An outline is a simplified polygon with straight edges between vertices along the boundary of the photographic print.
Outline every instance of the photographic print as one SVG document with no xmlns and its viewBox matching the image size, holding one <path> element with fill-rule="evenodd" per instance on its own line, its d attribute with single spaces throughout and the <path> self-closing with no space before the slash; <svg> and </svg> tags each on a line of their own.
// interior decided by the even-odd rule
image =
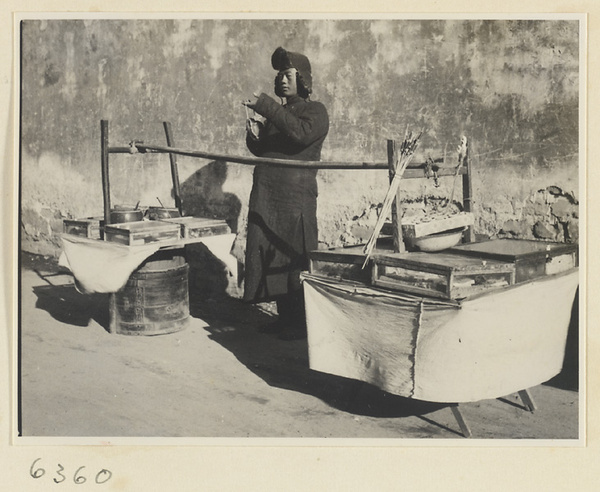
<svg viewBox="0 0 600 492">
<path fill-rule="evenodd" d="M 580 274 L 585 268 L 584 126 L 585 18 L 579 14 L 534 16 L 168 16 L 31 15 L 18 18 L 18 289 L 16 439 L 104 444 L 170 437 L 211 444 L 226 438 L 243 445 L 266 439 L 271 444 L 379 443 L 383 445 L 497 442 L 576 445 L 582 443 L 584 398 Z"/>
</svg>

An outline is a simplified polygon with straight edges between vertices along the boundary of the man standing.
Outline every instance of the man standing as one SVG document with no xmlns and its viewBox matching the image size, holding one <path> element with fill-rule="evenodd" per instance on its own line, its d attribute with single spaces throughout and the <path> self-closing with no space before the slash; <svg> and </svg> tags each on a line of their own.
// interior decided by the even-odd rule
<svg viewBox="0 0 600 492">
<path fill-rule="evenodd" d="M 246 254 L 244 300 L 252 302 L 277 301 L 278 321 L 261 328 L 262 332 L 278 333 L 284 341 L 306 337 L 306 324 L 304 310 L 304 298 L 298 273 L 308 268 L 308 252 L 318 247 L 317 218 L 317 168 L 259 165 L 254 170 L 252 193 L 250 197 Z M 320 161 L 321 149 L 329 128 L 328 114 L 323 104 L 309 99 L 312 89 L 312 76 L 310 62 L 306 56 L 278 47 L 271 57 L 272 67 L 278 71 L 275 81 L 275 94 L 286 101 L 282 105 L 266 94 L 255 95 L 256 101 L 245 101 L 244 104 L 265 118 L 264 124 L 252 118 L 247 121 L 247 146 L 254 155 L 261 157 L 309 161 Z"/>
</svg>

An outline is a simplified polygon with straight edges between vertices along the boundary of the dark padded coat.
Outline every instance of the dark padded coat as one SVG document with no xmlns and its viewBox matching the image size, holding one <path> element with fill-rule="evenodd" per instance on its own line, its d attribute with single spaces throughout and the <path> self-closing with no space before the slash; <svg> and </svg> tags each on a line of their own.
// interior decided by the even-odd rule
<svg viewBox="0 0 600 492">
<path fill-rule="evenodd" d="M 279 166 L 256 165 L 254 172 L 249 207 L 245 276 L 244 300 L 256 302 L 276 299 L 281 295 L 299 291 L 301 287 L 298 274 L 308 267 L 307 253 L 318 246 L 317 218 L 317 168 L 294 168 Z M 296 97 L 289 98 L 284 107 L 266 94 L 261 94 L 256 102 L 255 111 L 268 119 L 257 141 L 248 136 L 246 145 L 254 155 L 262 157 L 311 161 L 320 161 L 321 149 L 329 128 L 328 114 L 323 104 Z"/>
</svg>

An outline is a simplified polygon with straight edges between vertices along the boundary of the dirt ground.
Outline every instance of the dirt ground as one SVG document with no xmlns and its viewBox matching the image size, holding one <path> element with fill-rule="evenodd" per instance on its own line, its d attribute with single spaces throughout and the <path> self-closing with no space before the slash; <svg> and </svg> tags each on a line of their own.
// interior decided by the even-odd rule
<svg viewBox="0 0 600 492">
<path fill-rule="evenodd" d="M 306 340 L 281 342 L 276 336 L 258 333 L 256 328 L 270 318 L 269 306 L 249 306 L 234 298 L 202 299 L 190 292 L 191 323 L 184 331 L 158 336 L 127 336 L 108 333 L 108 296 L 83 296 L 74 289 L 71 276 L 61 271 L 51 259 L 24 254 L 21 261 L 20 344 L 20 427 L 22 436 L 132 437 L 285 438 L 464 439 L 448 405 L 410 400 L 378 390 L 368 384 L 309 370 Z M 518 395 L 459 405 L 476 439 L 577 439 L 579 434 L 579 408 L 577 342 L 577 319 L 572 321 L 563 372 L 552 380 L 529 390 L 538 407 L 534 413 L 527 412 Z"/>
</svg>

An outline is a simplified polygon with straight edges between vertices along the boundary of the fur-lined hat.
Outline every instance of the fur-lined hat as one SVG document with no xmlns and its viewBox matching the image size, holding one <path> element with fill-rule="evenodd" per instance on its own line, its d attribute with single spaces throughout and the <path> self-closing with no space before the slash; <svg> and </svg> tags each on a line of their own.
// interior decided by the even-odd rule
<svg viewBox="0 0 600 492">
<path fill-rule="evenodd" d="M 312 79 L 311 66 L 308 58 L 304 55 L 299 53 L 287 51 L 283 47 L 278 47 L 273 54 L 271 60 L 273 69 L 280 71 L 294 68 L 298 71 L 302 83 L 308 94 L 312 93 Z"/>
</svg>

